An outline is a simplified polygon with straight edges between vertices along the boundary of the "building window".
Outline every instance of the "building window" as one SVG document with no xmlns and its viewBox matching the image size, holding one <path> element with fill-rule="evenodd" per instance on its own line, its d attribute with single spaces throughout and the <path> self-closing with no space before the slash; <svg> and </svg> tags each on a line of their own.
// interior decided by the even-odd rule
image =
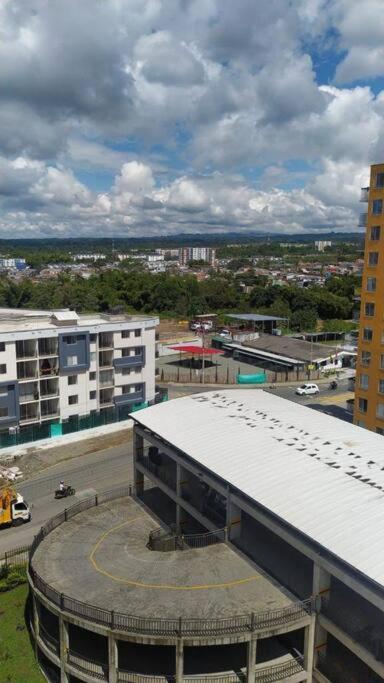
<svg viewBox="0 0 384 683">
<path fill-rule="evenodd" d="M 131 355 L 131 349 L 129 348 L 123 348 L 122 351 L 122 357 L 127 357 Z"/>
<path fill-rule="evenodd" d="M 90 390 L 89 396 L 90 400 L 95 400 L 97 398 L 97 394 L 96 390 L 92 390 L 91 392 Z"/>
<path fill-rule="evenodd" d="M 376 427 L 376 433 L 382 435 L 384 435 L 384 428 L 380 427 Z"/>
<path fill-rule="evenodd" d="M 368 403 L 367 399 L 363 398 L 359 398 L 358 401 L 358 407 L 360 412 L 365 413 L 367 412 L 368 404 Z"/>
<path fill-rule="evenodd" d="M 362 351 L 361 358 L 361 362 L 362 366 L 367 367 L 370 365 L 371 357 L 371 352 L 367 351 Z"/>
<path fill-rule="evenodd" d="M 0 374 L 6 374 L 7 370 L 7 368 L 6 364 L 0 364 Z"/>
<path fill-rule="evenodd" d="M 68 381 L 68 385 L 76 385 L 78 383 L 78 379 L 77 375 L 70 375 L 72 376 L 68 376 L 67 381 Z"/>
<path fill-rule="evenodd" d="M 78 404 L 78 395 L 70 395 L 68 398 L 68 404 L 71 405 Z"/>
<path fill-rule="evenodd" d="M 135 369 L 135 373 L 138 374 L 142 373 L 141 372 L 141 368 L 140 367 L 136 367 Z"/>
<path fill-rule="evenodd" d="M 97 353 L 95 352 L 90 352 L 90 362 L 95 362 L 97 358 Z"/>
<path fill-rule="evenodd" d="M 359 385 L 361 389 L 368 389 L 369 381 L 369 376 L 365 374 L 361 374 L 359 380 Z"/>
<path fill-rule="evenodd" d="M 378 391 L 380 394 L 384 394 L 384 379 L 380 379 L 378 383 Z"/>
<path fill-rule="evenodd" d="M 141 329 L 135 329 L 134 332 L 134 336 L 136 337 L 140 337 L 141 335 Z"/>
<path fill-rule="evenodd" d="M 75 354 L 74 356 L 68 356 L 67 359 L 67 366 L 71 367 L 79 365 L 78 364 L 78 358 Z"/>
<path fill-rule="evenodd" d="M 89 380 L 92 381 L 96 380 L 96 371 L 95 373 L 94 371 L 89 373 Z"/>
<path fill-rule="evenodd" d="M 370 238 L 372 241 L 376 241 L 380 240 L 381 230 L 380 226 L 372 226 L 370 232 Z"/>
<path fill-rule="evenodd" d="M 125 339 L 130 338 L 130 330 L 122 330 L 121 335 L 122 338 Z"/>
<path fill-rule="evenodd" d="M 8 417 L 8 407 L 1 407 L 0 410 L 0 418 Z"/>
<path fill-rule="evenodd" d="M 368 265 L 371 266 L 377 266 L 378 264 L 378 260 L 379 256 L 378 252 L 369 252 L 368 257 Z"/>
<path fill-rule="evenodd" d="M 366 288 L 368 292 L 376 292 L 376 278 L 374 277 L 368 277 L 367 279 L 367 283 Z"/>
<path fill-rule="evenodd" d="M 384 354 L 381 354 L 380 357 L 380 369 L 384 369 Z"/>
<path fill-rule="evenodd" d="M 135 386 L 135 392 L 140 392 L 142 389 L 142 385 L 140 384 L 136 385 Z"/>
<path fill-rule="evenodd" d="M 121 371 L 122 375 L 130 375 L 131 371 L 131 370 L 132 369 L 124 367 L 126 368 L 122 368 Z"/>
<path fill-rule="evenodd" d="M 376 187 L 377 189 L 381 189 L 384 188 L 384 173 L 377 173 L 376 178 Z"/>
<path fill-rule="evenodd" d="M 369 317 L 373 317 L 375 313 L 375 304 L 371 302 L 367 302 L 369 303 L 365 303 L 365 315 Z"/>
<path fill-rule="evenodd" d="M 0 342 L 0 352 L 4 352 L 5 350 L 5 342 Z"/>
<path fill-rule="evenodd" d="M 376 417 L 381 418 L 379 419 L 384 419 L 384 403 L 378 403 L 376 407 Z"/>
<path fill-rule="evenodd" d="M 372 328 L 370 328 L 366 327 L 368 328 L 363 328 L 363 341 L 367 341 L 368 342 L 372 341 L 373 336 L 373 332 Z"/>
<path fill-rule="evenodd" d="M 380 215 L 382 214 L 382 210 L 383 200 L 381 199 L 374 199 L 372 203 L 372 214 L 375 215 Z"/>
<path fill-rule="evenodd" d="M 362 420 L 357 420 L 357 426 L 362 427 L 360 428 L 365 428 L 365 426 L 366 426 L 364 421 Z"/>
<path fill-rule="evenodd" d="M 68 345 L 72 345 L 76 344 L 77 340 L 77 337 L 75 336 L 69 335 L 71 336 L 65 336 L 64 338 L 64 342 Z"/>
<path fill-rule="evenodd" d="M 94 334 L 90 334 L 90 343 L 95 343 L 97 340 L 97 335 L 93 333 Z"/>
</svg>

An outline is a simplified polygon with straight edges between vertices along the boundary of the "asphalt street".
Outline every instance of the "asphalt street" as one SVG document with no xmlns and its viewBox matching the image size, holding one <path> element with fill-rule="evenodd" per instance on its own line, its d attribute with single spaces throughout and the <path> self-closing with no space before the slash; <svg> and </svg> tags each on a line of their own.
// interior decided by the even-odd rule
<svg viewBox="0 0 384 683">
<path fill-rule="evenodd" d="M 132 481 L 132 440 L 125 444 L 67 461 L 53 466 L 17 486 L 17 490 L 23 495 L 32 509 L 32 521 L 18 528 L 9 528 L 0 530 L 0 557 L 7 550 L 29 544 L 39 529 L 48 519 L 69 506 L 100 491 Z M 76 494 L 70 498 L 59 500 L 54 500 L 54 493 L 61 479 L 70 484 L 76 489 Z"/>
</svg>

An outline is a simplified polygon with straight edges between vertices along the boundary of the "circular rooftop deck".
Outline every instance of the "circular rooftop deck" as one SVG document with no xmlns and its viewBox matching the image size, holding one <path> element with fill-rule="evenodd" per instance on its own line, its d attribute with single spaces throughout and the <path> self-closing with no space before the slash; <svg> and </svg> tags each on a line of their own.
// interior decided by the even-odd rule
<svg viewBox="0 0 384 683">
<path fill-rule="evenodd" d="M 84 600 L 103 609 L 127 612 L 152 618 L 221 618 L 258 611 L 275 610 L 290 605 L 291 601 L 249 563 L 223 542 L 205 548 L 170 552 L 154 552 L 147 548 L 149 532 L 159 525 L 133 498 L 124 498 L 92 508 L 77 515 L 53 531 L 38 547 L 33 558 L 32 566 L 44 581 L 59 592 L 78 600 Z"/>
</svg>

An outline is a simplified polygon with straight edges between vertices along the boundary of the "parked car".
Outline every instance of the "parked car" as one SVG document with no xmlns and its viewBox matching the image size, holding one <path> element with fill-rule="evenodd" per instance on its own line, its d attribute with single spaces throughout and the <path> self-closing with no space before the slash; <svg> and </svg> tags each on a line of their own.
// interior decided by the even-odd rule
<svg viewBox="0 0 384 683">
<path fill-rule="evenodd" d="M 313 383 L 306 383 L 297 388 L 295 393 L 298 395 L 314 395 L 319 394 L 319 389 L 317 385 Z"/>
</svg>

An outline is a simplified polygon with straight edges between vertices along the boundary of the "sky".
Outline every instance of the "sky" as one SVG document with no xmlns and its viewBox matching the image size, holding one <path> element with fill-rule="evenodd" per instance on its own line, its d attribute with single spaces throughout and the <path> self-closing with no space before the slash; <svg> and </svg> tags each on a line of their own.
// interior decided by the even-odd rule
<svg viewBox="0 0 384 683">
<path fill-rule="evenodd" d="M 127 0 L 0 0 L 0 238 L 144 236 L 186 233 L 251 232 L 297 234 L 310 232 L 357 231 L 360 187 L 368 185 L 369 164 L 384 162 L 384 0 Z"/>
</svg>

